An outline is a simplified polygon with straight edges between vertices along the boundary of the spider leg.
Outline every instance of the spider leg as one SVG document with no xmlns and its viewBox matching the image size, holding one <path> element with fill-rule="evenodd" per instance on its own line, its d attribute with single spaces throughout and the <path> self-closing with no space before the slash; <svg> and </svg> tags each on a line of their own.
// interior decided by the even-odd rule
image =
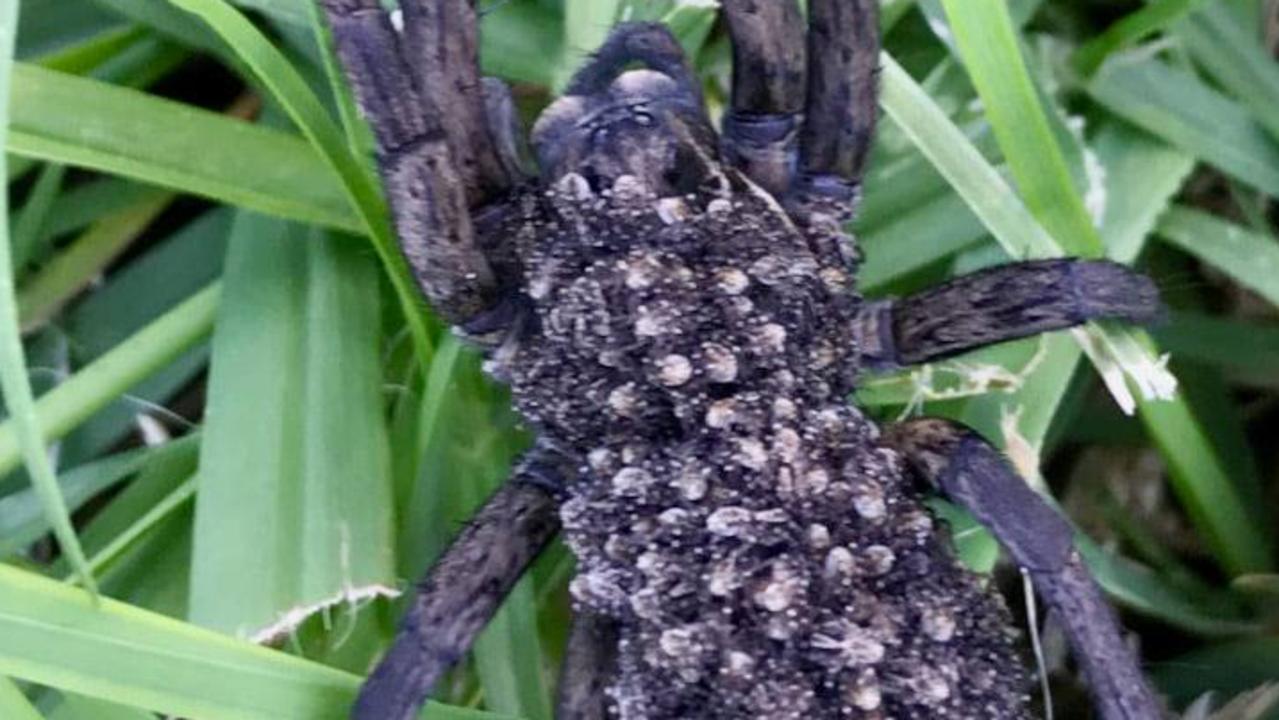
<svg viewBox="0 0 1279 720">
<path fill-rule="evenodd" d="M 781 198 L 789 188 L 796 163 L 798 131 L 804 102 L 806 75 L 804 48 L 804 23 L 795 0 L 725 0 L 723 7 L 733 45 L 732 96 L 730 109 L 723 120 L 723 147 L 726 158 L 763 188 Z"/>
<path fill-rule="evenodd" d="M 1159 701 L 1142 674 L 1136 657 L 1125 643 L 1116 616 L 1073 548 L 1072 530 L 1068 522 L 1018 476 L 997 450 L 974 432 L 949 420 L 921 419 L 890 427 L 883 440 L 903 453 L 914 469 L 953 501 L 965 507 L 991 531 L 1018 564 L 1029 574 L 1038 593 L 1060 616 L 1103 720 L 1156 720 L 1162 716 Z"/>
<path fill-rule="evenodd" d="M 844 216 L 851 212 L 871 143 L 877 116 L 877 105 L 879 48 L 878 3 L 874 0 L 810 0 L 809 7 L 807 94 L 804 122 L 800 134 L 799 170 L 792 191 L 791 202 L 802 211 L 822 209 L 837 216 Z"/>
<path fill-rule="evenodd" d="M 511 186 L 513 179 L 490 132 L 491 128 L 486 107 L 485 83 L 481 78 L 478 60 L 478 26 L 474 0 L 402 0 L 400 4 L 403 14 L 405 56 L 418 82 L 421 93 L 433 102 L 442 126 L 451 141 L 455 165 L 467 188 L 471 207 L 475 207 L 499 197 Z"/>
<path fill-rule="evenodd" d="M 566 95 L 592 95 L 604 92 L 612 81 L 632 63 L 640 63 L 671 78 L 698 108 L 703 107 L 702 94 L 697 79 L 680 46 L 668 29 L 659 23 L 646 23 L 638 22 L 618 25 L 586 64 L 576 72 L 565 91 Z"/>
<path fill-rule="evenodd" d="M 454 112 L 442 113 L 435 96 L 423 92 L 424 87 L 408 63 L 401 40 L 378 0 L 322 0 L 322 7 L 331 28 L 336 50 L 362 110 L 373 130 L 377 146 L 378 164 L 403 252 L 431 305 L 451 324 L 461 324 L 490 308 L 500 294 L 495 274 L 478 240 L 470 215 L 472 197 L 481 186 L 456 160 L 455 151 L 470 144 L 454 142 L 444 122 L 457 119 Z M 478 125 L 487 133 L 487 121 Z M 473 101 L 483 102 L 478 92 Z"/>
<path fill-rule="evenodd" d="M 604 720 L 609 717 L 607 697 L 603 689 L 612 677 L 616 658 L 618 638 L 615 623 L 606 617 L 584 612 L 575 613 L 559 682 L 556 715 L 557 720 Z"/>
<path fill-rule="evenodd" d="M 418 593 L 404 619 L 395 642 L 366 681 L 352 710 L 353 720 L 407 720 L 414 718 L 440 676 L 462 657 L 528 566 L 558 531 L 557 497 L 568 476 L 564 457 L 539 447 L 525 457 L 509 481 L 494 493 L 421 582 Z"/>
<path fill-rule="evenodd" d="M 867 366 L 880 369 L 916 364 L 949 356 L 999 342 L 1079 325 L 1093 319 L 1111 318 L 1146 323 L 1158 320 L 1163 312 L 1156 287 L 1147 277 L 1119 264 L 1101 260 L 1055 259 L 1014 263 L 967 275 L 911 296 L 868 303 L 857 319 L 857 333 Z"/>
</svg>

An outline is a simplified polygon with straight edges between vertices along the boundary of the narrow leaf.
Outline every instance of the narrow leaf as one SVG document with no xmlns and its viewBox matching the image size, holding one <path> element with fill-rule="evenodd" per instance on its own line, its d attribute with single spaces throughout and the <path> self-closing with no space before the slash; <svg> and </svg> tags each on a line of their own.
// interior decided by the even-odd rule
<svg viewBox="0 0 1279 720">
<path fill-rule="evenodd" d="M 196 294 L 41 397 L 34 407 L 35 414 L 49 440 L 62 437 L 134 385 L 167 364 L 211 332 L 220 287 L 213 285 Z M 18 433 L 14 418 L 0 424 L 0 475 L 11 471 L 20 461 Z"/>
<path fill-rule="evenodd" d="M 1273 196 L 1279 196 L 1279 146 L 1242 106 L 1185 72 L 1176 70 L 1155 59 L 1136 60 L 1120 56 L 1104 65 L 1088 86 L 1088 92 L 1099 103 L 1116 114 L 1244 183 Z"/>
<path fill-rule="evenodd" d="M 170 715 L 201 720 L 341 720 L 346 718 L 361 680 L 356 676 L 104 598 L 96 607 L 85 592 L 8 566 L 0 566 L 0 653 L 0 672 L 25 680 Z M 431 703 L 421 716 L 426 720 L 483 720 L 502 716 Z"/>
<path fill-rule="evenodd" d="M 1091 256 L 1101 254 L 1101 242 L 1079 195 L 1075 190 L 1062 150 L 1056 140 L 1022 57 L 1015 28 L 1006 3 L 1001 1 L 942 0 L 956 42 L 1017 185 L 1019 194 L 1031 211 L 1068 254 Z"/>
<path fill-rule="evenodd" d="M 226 42 L 252 71 L 256 79 L 268 89 L 338 178 L 367 235 L 378 253 L 395 289 L 416 347 L 423 362 L 429 358 L 431 346 L 426 319 L 427 311 L 403 253 L 399 249 L 385 203 L 374 178 L 363 163 L 356 161 L 345 144 L 345 136 L 300 74 L 251 22 L 224 0 L 171 0 L 175 4 L 200 17 Z"/>
<path fill-rule="evenodd" d="M 392 556 L 389 459 L 382 405 L 379 347 L 380 305 L 376 267 L 363 245 L 260 216 L 242 215 L 233 228 L 225 278 L 227 289 L 213 343 L 208 408 L 201 453 L 199 501 L 196 516 L 190 618 L 202 625 L 262 641 L 282 638 L 311 614 L 337 604 L 396 595 Z"/>
<path fill-rule="evenodd" d="M 1230 276 L 1233 280 L 1257 293 L 1275 306 L 1279 308 L 1279 246 L 1274 239 L 1200 211 L 1180 206 L 1172 209 L 1162 218 L 1157 229 L 1159 236 L 1173 245 Z"/>
<path fill-rule="evenodd" d="M 107 265 L 130 245 L 174 199 L 170 193 L 156 192 L 141 202 L 101 220 L 51 259 L 23 285 L 18 297 L 19 314 L 24 332 L 29 332 L 46 323 L 71 299 L 105 271 Z"/>
<path fill-rule="evenodd" d="M 12 426 L 33 486 L 39 495 L 62 552 L 71 559 L 86 586 L 96 595 L 97 588 L 78 541 L 46 450 L 44 433 L 35 407 L 19 328 L 17 303 L 13 285 L 12 248 L 8 234 L 8 193 L 0 193 L 0 281 L 0 384 L 11 419 L 4 426 Z M 17 0 L 0 0 L 0 136 L 5 133 L 9 123 L 10 78 L 18 13 Z M 0 155 L 0 166 L 5 161 Z"/>
<path fill-rule="evenodd" d="M 128 89 L 18 63 L 13 73 L 11 130 L 6 145 L 10 152 L 110 173 L 279 216 L 351 231 L 361 227 L 340 187 L 320 157 L 300 138 Z M 210 153 L 209 148 L 236 148 L 234 153 Z M 68 114 L 67 107 L 80 108 Z"/>
<path fill-rule="evenodd" d="M 0 676 L 0 714 L 10 720 L 43 720 L 42 716 L 11 680 Z"/>
</svg>

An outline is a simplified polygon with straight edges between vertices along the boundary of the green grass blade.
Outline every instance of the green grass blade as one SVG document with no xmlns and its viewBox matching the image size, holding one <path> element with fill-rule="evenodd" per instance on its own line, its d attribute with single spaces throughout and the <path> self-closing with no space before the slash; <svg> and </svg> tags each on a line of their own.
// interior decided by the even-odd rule
<svg viewBox="0 0 1279 720">
<path fill-rule="evenodd" d="M 1276 388 L 1279 381 L 1279 326 L 1243 321 L 1187 312 L 1175 312 L 1167 324 L 1153 330 L 1160 344 L 1178 358 L 1222 368 L 1228 372 L 1232 381 L 1252 386 Z"/>
<path fill-rule="evenodd" d="M 1104 65 L 1087 87 L 1089 94 L 1108 110 L 1244 183 L 1273 196 L 1279 196 L 1279 146 L 1242 106 L 1191 76 L 1154 59 L 1138 61 L 1120 57 Z"/>
<path fill-rule="evenodd" d="M 1210 436 L 1205 431 L 1199 413 L 1182 394 L 1170 402 L 1151 402 L 1139 398 L 1141 419 L 1154 443 L 1168 464 L 1172 486 L 1195 527 L 1226 570 L 1233 575 L 1266 571 L 1273 567 L 1271 530 L 1253 506 L 1244 501 L 1245 494 L 1229 472 Z"/>
<path fill-rule="evenodd" d="M 320 157 L 305 142 L 297 137 L 128 89 L 18 63 L 13 73 L 11 130 L 6 144 L 10 152 L 105 172 L 279 216 L 339 229 L 356 230 L 362 227 L 343 192 Z M 210 148 L 236 148 L 236 153 L 210 152 Z M 67 107 L 81 108 L 68 114 Z"/>
<path fill-rule="evenodd" d="M 148 450 L 142 462 L 138 462 L 136 476 L 118 493 L 112 496 L 108 504 L 94 516 L 81 533 L 85 549 L 92 556 L 99 555 L 133 527 L 166 497 L 170 495 L 196 472 L 202 436 L 197 431 L 158 448 Z"/>
<path fill-rule="evenodd" d="M 99 572 L 109 563 L 117 558 L 133 543 L 168 517 L 178 508 L 194 498 L 196 490 L 196 481 L 192 478 L 184 482 L 172 492 L 151 506 L 138 520 L 116 536 L 102 548 L 89 557 L 90 568 L 95 572 Z"/>
<path fill-rule="evenodd" d="M 986 230 L 961 198 L 952 193 L 940 196 L 859 237 L 859 243 L 866 255 L 866 262 L 858 271 L 859 288 L 871 293 L 895 279 L 934 263 L 943 258 L 970 247 L 986 236 Z"/>
<path fill-rule="evenodd" d="M 7 166 L 5 170 L 5 176 L 8 182 L 12 182 L 22 176 L 37 164 L 35 160 L 21 156 L 7 155 Z"/>
<path fill-rule="evenodd" d="M 564 45 L 564 56 L 559 59 L 555 88 L 556 92 L 562 91 L 573 74 L 588 56 L 599 47 L 607 36 L 623 4 L 622 0 L 564 0 L 565 9 L 563 29 Z"/>
<path fill-rule="evenodd" d="M 308 616 L 332 606 L 396 594 L 393 564 L 389 459 L 383 412 L 379 349 L 381 300 L 376 264 L 362 244 L 259 216 L 243 215 L 233 227 L 225 277 L 226 289 L 213 342 L 207 418 L 202 446 L 191 589 L 191 619 L 203 625 L 247 637 L 275 639 L 284 636 Z"/>
<path fill-rule="evenodd" d="M 46 514 L 63 553 L 69 557 L 86 586 L 96 597 L 97 587 L 86 561 L 73 527 L 45 446 L 45 436 L 35 407 L 19 328 L 17 303 L 14 287 L 10 240 L 8 236 L 8 202 L 7 193 L 0 200 L 0 327 L 0 384 L 11 418 L 6 426 L 11 424 L 33 485 L 40 496 Z M 17 0 L 0 0 L 0 135 L 9 124 L 10 80 L 18 13 Z"/>
<path fill-rule="evenodd" d="M 41 397 L 35 404 L 35 413 L 48 439 L 62 437 L 133 386 L 170 362 L 209 334 L 212 329 L 220 288 L 214 284 L 191 297 Z M 12 419 L 0 425 L 0 475 L 13 470 L 21 459 L 16 423 Z"/>
<path fill-rule="evenodd" d="M 1035 216 L 1068 254 L 1091 256 L 1101 254 L 1101 242 L 1079 194 L 1075 192 L 1069 169 L 1042 107 L 1020 51 L 1017 34 L 1007 4 L 999 1 L 942 0 L 956 42 L 1017 185 L 1020 196 Z"/>
<path fill-rule="evenodd" d="M 222 275 L 228 235 L 236 211 L 225 207 L 201 215 L 112 273 L 60 319 L 58 327 L 67 335 L 73 368 L 89 364 Z M 208 344 L 201 342 L 177 356 L 173 361 L 133 387 L 129 391 L 62 440 L 60 447 L 61 462 L 74 464 L 93 458 L 110 449 L 136 430 L 139 415 L 166 417 L 182 426 L 186 424 L 162 407 L 208 366 Z"/>
<path fill-rule="evenodd" d="M 1137 260 L 1157 220 L 1168 208 L 1169 202 L 1189 177 L 1195 165 L 1195 159 L 1188 154 L 1148 134 L 1121 122 L 1107 121 L 1099 130 L 1092 145 L 1105 171 L 1107 192 L 1101 228 L 1105 241 L 1107 258 L 1130 265 Z"/>
<path fill-rule="evenodd" d="M 479 39 L 482 69 L 486 73 L 512 81 L 549 88 L 554 83 L 560 60 L 564 54 L 561 30 L 562 18 L 550 7 L 553 3 L 518 2 L 505 4 L 482 17 Z"/>
<path fill-rule="evenodd" d="M 1177 34 L 1185 43 L 1194 58 L 1203 65 L 1217 82 L 1252 110 L 1252 116 L 1269 131 L 1272 139 L 1279 142 L 1279 67 L 1254 27 L 1246 29 L 1237 22 L 1233 13 L 1221 1 L 1205 5 L 1177 27 Z"/>
<path fill-rule="evenodd" d="M 109 9 L 117 15 L 149 28 L 185 46 L 224 56 L 226 52 L 225 46 L 211 33 L 197 21 L 173 6 L 166 0 L 92 0 L 93 3 Z"/>
<path fill-rule="evenodd" d="M 13 247 L 13 265 L 16 277 L 20 277 L 32 258 L 36 255 L 43 231 L 48 222 L 51 209 L 62 188 L 62 182 L 66 172 L 66 167 L 58 164 L 47 164 L 39 174 L 24 206 L 18 215 L 11 232 L 11 243 Z"/>
<path fill-rule="evenodd" d="M 62 474 L 59 481 L 68 506 L 74 511 L 101 492 L 118 484 L 151 463 L 163 461 L 168 456 L 186 451 L 191 445 L 192 439 L 181 439 L 157 448 L 144 448 L 124 452 L 74 468 Z M 0 558 L 19 551 L 50 530 L 47 520 L 40 511 L 39 499 L 31 488 L 0 497 Z M 90 538 L 86 536 L 83 541 L 86 549 L 92 549 Z"/>
<path fill-rule="evenodd" d="M 127 26 L 111 27 L 83 41 L 48 54 L 33 59 L 34 62 L 48 69 L 71 74 L 86 74 L 106 61 L 132 46 L 145 36 L 145 32 L 141 27 Z"/>
<path fill-rule="evenodd" d="M 1238 595 L 1197 585 L 1171 582 L 1148 568 L 1125 559 L 1077 535 L 1077 546 L 1102 587 L 1122 604 L 1151 617 L 1158 618 L 1171 625 L 1204 636 L 1227 637 L 1256 632 L 1260 628 L 1251 611 Z"/>
<path fill-rule="evenodd" d="M 20 16 L 16 58 L 24 58 L 45 55 L 98 34 L 107 28 L 117 27 L 123 24 L 120 19 L 95 7 L 90 3 L 68 3 L 57 0 L 22 0 L 23 11 Z"/>
<path fill-rule="evenodd" d="M 0 637 L 0 673 L 73 692 L 195 720 L 344 720 L 358 688 L 360 677 L 106 599 L 96 608 L 83 591 L 13 568 L 0 565 Z M 427 720 L 484 720 L 498 715 L 433 704 L 421 715 Z"/>
<path fill-rule="evenodd" d="M 1275 680 L 1275 668 L 1279 666 L 1279 639 L 1270 634 L 1207 646 L 1176 657 L 1154 669 L 1154 679 L 1174 703 L 1188 703 L 1207 693 L 1228 697 L 1266 685 L 1273 687 Z M 1269 712 L 1263 715 L 1241 715 L 1241 717 L 1273 720 L 1275 713 Z"/>
<path fill-rule="evenodd" d="M 93 718 L 93 720 L 154 720 L 155 715 L 143 710 L 63 691 L 62 700 L 50 714 L 48 720 L 80 720 L 84 718 Z"/>
<path fill-rule="evenodd" d="M 133 206 L 100 220 L 42 267 L 21 287 L 18 297 L 19 315 L 23 331 L 30 332 L 50 321 L 67 303 L 104 272 L 105 268 L 120 254 L 170 205 L 174 198 L 172 194 L 158 191 Z"/>
<path fill-rule="evenodd" d="M 10 720 L 44 720 L 37 710 L 10 679 L 0 676 L 0 715 Z"/>
<path fill-rule="evenodd" d="M 961 196 L 983 224 L 1014 257 L 1049 256 L 1062 254 L 1059 247 L 1019 200 L 1001 176 L 925 92 L 894 59 L 884 54 L 881 65 L 881 104 L 886 114 L 917 146 Z"/>
<path fill-rule="evenodd" d="M 307 26 L 309 21 L 306 6 L 313 3 L 296 0 L 235 0 L 235 4 L 247 10 L 255 10 L 275 20 L 300 26 Z"/>
<path fill-rule="evenodd" d="M 1071 58 L 1072 64 L 1083 75 L 1091 75 L 1113 54 L 1136 44 L 1146 37 L 1167 28 L 1196 7 L 1203 4 L 1206 0 L 1156 0 L 1123 17 L 1108 28 L 1079 47 Z"/>
<path fill-rule="evenodd" d="M 356 160 L 346 146 L 346 138 L 301 75 L 252 23 L 224 0 L 171 0 L 174 4 L 200 17 L 229 45 L 282 107 L 341 181 L 350 202 L 363 223 L 363 228 L 378 253 L 395 289 L 421 360 L 425 363 L 429 357 L 431 345 L 426 319 L 427 310 L 404 255 L 400 252 L 385 203 L 374 178 L 365 164 Z"/>
<path fill-rule="evenodd" d="M 1174 246 L 1225 273 L 1241 285 L 1252 290 L 1279 308 L 1279 245 L 1270 237 L 1191 208 L 1179 206 L 1171 209 L 1161 220 L 1157 229 L 1158 235 Z"/>
<path fill-rule="evenodd" d="M 67 188 L 54 200 L 40 241 L 45 242 L 59 236 L 79 231 L 108 215 L 118 212 L 141 201 L 157 191 L 156 187 L 116 177 L 104 176 Z"/>
</svg>

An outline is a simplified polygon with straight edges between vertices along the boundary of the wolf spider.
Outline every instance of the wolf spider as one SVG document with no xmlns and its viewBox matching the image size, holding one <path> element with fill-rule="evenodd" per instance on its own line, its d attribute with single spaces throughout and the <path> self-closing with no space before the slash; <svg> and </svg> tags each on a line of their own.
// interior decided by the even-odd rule
<svg viewBox="0 0 1279 720">
<path fill-rule="evenodd" d="M 559 694 L 558 718 L 1028 718 L 1028 680 L 1003 603 L 960 564 L 923 500 L 931 488 L 968 509 L 996 535 L 1064 624 L 1101 714 L 1108 720 L 1154 718 L 1161 712 L 1111 611 L 1073 548 L 1071 527 L 976 433 L 944 419 L 919 419 L 881 429 L 846 400 L 861 370 L 906 366 L 1099 318 L 1150 321 L 1161 307 L 1149 280 L 1110 262 L 1067 259 L 1020 262 L 966 276 L 917 295 L 869 303 L 856 292 L 857 245 L 842 229 L 854 208 L 876 118 L 878 38 L 875 0 L 809 0 L 807 21 L 792 0 L 723 0 L 734 51 L 731 105 L 720 136 L 711 126 L 698 82 L 673 37 L 659 24 L 620 25 L 532 128 L 538 176 L 523 174 L 510 91 L 478 71 L 476 11 L 469 0 L 401 0 L 404 31 L 396 31 L 379 0 L 321 0 L 345 71 L 376 137 L 378 162 L 404 252 L 435 311 L 488 353 L 488 370 L 511 385 L 517 406 L 541 438 L 426 577 L 392 647 L 369 678 L 352 712 L 360 719 L 411 718 L 442 674 L 459 659 L 531 560 L 561 528 L 579 563 L 571 588 L 576 614 Z"/>
</svg>

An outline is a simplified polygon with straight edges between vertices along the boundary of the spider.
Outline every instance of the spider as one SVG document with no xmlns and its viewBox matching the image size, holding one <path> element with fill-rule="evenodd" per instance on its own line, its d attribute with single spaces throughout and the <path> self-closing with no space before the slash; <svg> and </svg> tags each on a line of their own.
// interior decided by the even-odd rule
<svg viewBox="0 0 1279 720">
<path fill-rule="evenodd" d="M 911 365 L 1101 317 L 1146 323 L 1160 314 L 1158 294 L 1147 278 L 1110 262 L 1069 259 L 1020 262 L 965 276 L 917 295 L 870 302 L 856 292 L 857 245 L 843 229 L 853 212 L 876 118 L 878 38 L 875 0 L 809 0 L 807 20 L 793 1 L 723 0 L 734 51 L 731 105 L 718 134 L 707 116 L 699 84 L 674 38 L 660 24 L 621 24 L 531 129 L 538 174 L 524 175 L 510 90 L 478 72 L 476 10 L 468 0 L 401 0 L 403 31 L 398 33 L 378 0 L 321 0 L 343 66 L 377 141 L 377 159 L 404 253 L 433 309 L 486 352 L 488 371 L 511 385 L 515 403 L 540 439 L 425 578 L 392 646 L 363 687 L 352 716 L 363 720 L 412 718 L 443 672 L 459 659 L 530 561 L 561 529 L 579 564 L 570 588 L 576 611 L 558 699 L 558 718 L 1029 718 L 1028 682 L 1001 599 L 960 565 L 924 500 L 933 490 L 966 507 L 991 530 L 1062 619 L 1100 713 L 1107 720 L 1157 718 L 1162 713 L 1111 611 L 1073 548 L 1069 524 L 1019 479 L 999 452 L 971 430 L 942 419 L 916 419 L 883 429 L 846 400 L 862 371 Z"/>
</svg>

